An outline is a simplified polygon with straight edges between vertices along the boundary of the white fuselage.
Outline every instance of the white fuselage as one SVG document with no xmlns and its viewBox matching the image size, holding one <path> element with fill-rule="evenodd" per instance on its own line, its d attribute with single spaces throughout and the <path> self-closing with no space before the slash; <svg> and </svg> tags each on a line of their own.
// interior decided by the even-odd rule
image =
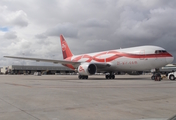
<svg viewBox="0 0 176 120">
<path fill-rule="evenodd" d="M 171 63 L 173 60 L 174 59 L 172 55 L 167 52 L 163 48 L 155 46 L 139 46 L 141 47 L 136 47 L 121 49 L 105 51 L 93 53 L 79 55 L 73 56 L 70 58 L 68 58 L 68 60 L 80 62 L 85 63 L 85 62 L 92 63 L 106 63 L 110 64 L 110 67 L 101 68 L 101 71 L 141 71 L 148 70 L 156 68 L 159 68 L 166 65 L 167 64 Z M 73 66 L 75 69 L 79 66 Z"/>
</svg>

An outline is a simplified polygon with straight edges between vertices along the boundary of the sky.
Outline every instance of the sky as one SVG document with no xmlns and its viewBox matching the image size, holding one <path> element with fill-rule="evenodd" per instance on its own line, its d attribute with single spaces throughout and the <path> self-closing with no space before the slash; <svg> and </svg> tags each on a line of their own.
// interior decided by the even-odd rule
<svg viewBox="0 0 176 120">
<path fill-rule="evenodd" d="M 176 0 L 1 0 L 0 3 L 0 66 L 17 65 L 55 65 L 52 63 L 47 63 L 31 61 L 9 59 L 2 57 L 7 55 L 28 57 L 32 57 L 54 59 L 63 59 L 62 55 L 59 35 L 63 34 L 71 50 L 75 55 L 84 53 L 88 53 L 101 51 L 115 49 L 131 47 L 142 45 L 156 45 L 164 48 L 176 58 Z M 175 59 L 173 63 L 176 63 Z"/>
</svg>

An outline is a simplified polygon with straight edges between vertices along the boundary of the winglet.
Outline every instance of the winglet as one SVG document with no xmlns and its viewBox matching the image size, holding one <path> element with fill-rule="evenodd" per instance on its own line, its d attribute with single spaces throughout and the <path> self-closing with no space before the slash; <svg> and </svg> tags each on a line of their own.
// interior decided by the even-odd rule
<svg viewBox="0 0 176 120">
<path fill-rule="evenodd" d="M 65 59 L 69 57 L 72 57 L 73 55 L 68 45 L 63 36 L 64 35 L 60 35 L 61 47 L 62 49 L 63 59 Z"/>
</svg>

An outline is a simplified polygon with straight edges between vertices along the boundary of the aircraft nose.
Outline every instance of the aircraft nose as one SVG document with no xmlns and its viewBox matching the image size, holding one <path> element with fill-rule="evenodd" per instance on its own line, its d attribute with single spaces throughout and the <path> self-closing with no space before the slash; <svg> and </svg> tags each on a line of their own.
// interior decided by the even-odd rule
<svg viewBox="0 0 176 120">
<path fill-rule="evenodd" d="M 166 60 L 167 64 L 169 64 L 173 62 L 174 58 L 175 57 L 167 57 Z"/>
</svg>

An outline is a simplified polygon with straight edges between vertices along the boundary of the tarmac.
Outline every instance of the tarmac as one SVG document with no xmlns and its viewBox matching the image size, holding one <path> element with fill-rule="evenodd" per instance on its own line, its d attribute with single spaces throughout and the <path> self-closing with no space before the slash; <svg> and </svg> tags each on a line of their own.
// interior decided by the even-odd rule
<svg viewBox="0 0 176 120">
<path fill-rule="evenodd" d="M 25 75 L 0 75 L 0 120 L 166 120 L 170 118 L 176 114 L 176 81 L 172 81 L 165 79 L 161 81 L 154 81 L 150 79 L 151 75 L 130 76 L 128 75 L 116 75 L 116 79 L 112 80 L 106 80 L 104 76 L 100 75 L 90 76 L 88 80 L 79 80 L 77 75 L 45 75 L 41 76 Z"/>
</svg>

